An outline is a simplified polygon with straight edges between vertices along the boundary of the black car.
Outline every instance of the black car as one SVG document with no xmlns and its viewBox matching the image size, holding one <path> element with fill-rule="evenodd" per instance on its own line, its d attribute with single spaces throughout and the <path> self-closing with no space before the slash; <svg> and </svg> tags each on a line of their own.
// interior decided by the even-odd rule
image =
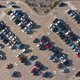
<svg viewBox="0 0 80 80">
<path fill-rule="evenodd" d="M 64 68 L 64 64 L 63 63 L 59 63 L 57 66 L 57 68 L 62 69 Z"/>
<path fill-rule="evenodd" d="M 75 76 L 77 77 L 80 77 L 80 70 L 78 73 L 77 72 Z"/>
<path fill-rule="evenodd" d="M 7 13 L 9 15 L 13 12 L 11 10 Z"/>
<path fill-rule="evenodd" d="M 5 37 L 5 35 L 4 34 L 0 34 L 0 38 L 2 41 Z"/>
<path fill-rule="evenodd" d="M 53 31 L 53 32 L 57 33 L 55 32 L 58 32 L 58 28 L 54 28 Z"/>
<path fill-rule="evenodd" d="M 63 73 L 69 73 L 71 71 L 66 67 L 65 66 L 62 70 Z"/>
<path fill-rule="evenodd" d="M 13 77 L 17 77 L 15 78 L 20 77 L 21 77 L 21 73 L 18 71 L 14 71 L 11 76 Z"/>
<path fill-rule="evenodd" d="M 66 38 L 65 34 L 62 33 L 64 32 L 59 32 L 58 34 L 61 39 L 65 39 Z"/>
<path fill-rule="evenodd" d="M 6 8 L 6 6 L 0 5 L 0 8 Z"/>
<path fill-rule="evenodd" d="M 10 39 L 6 38 L 2 41 L 6 44 L 10 41 L 8 40 Z"/>
<path fill-rule="evenodd" d="M 52 78 L 53 76 L 53 74 L 52 73 L 47 71 L 48 72 L 43 73 L 43 75 L 42 76 L 46 78 Z"/>
<path fill-rule="evenodd" d="M 74 34 L 71 38 L 72 41 L 77 41 L 78 40 L 78 36 Z"/>
<path fill-rule="evenodd" d="M 37 59 L 39 58 L 35 55 L 32 55 L 29 59 L 32 61 L 36 60 Z"/>
<path fill-rule="evenodd" d="M 66 13 L 70 14 L 74 11 L 70 10 Z"/>
<path fill-rule="evenodd" d="M 59 7 L 63 7 L 67 6 L 67 4 L 62 2 L 59 4 Z"/>
<path fill-rule="evenodd" d="M 18 24 L 22 21 L 18 18 L 16 18 L 14 22 L 16 23 L 14 24 Z"/>
<path fill-rule="evenodd" d="M 62 63 L 66 66 L 72 66 L 73 65 L 73 61 L 71 60 L 66 60 Z"/>
<path fill-rule="evenodd" d="M 49 60 L 53 60 L 55 57 L 56 56 L 53 55 L 49 56 Z"/>
<path fill-rule="evenodd" d="M 23 25 L 20 26 L 21 29 L 24 29 L 26 27 L 24 23 Z"/>
<path fill-rule="evenodd" d="M 59 19 L 57 18 L 52 22 L 54 23 L 58 22 Z"/>
<path fill-rule="evenodd" d="M 0 23 L 0 30 L 6 29 L 5 28 L 6 26 L 5 25 L 1 25 Z"/>
<path fill-rule="evenodd" d="M 11 6 L 14 8 L 20 8 L 20 6 L 14 5 Z"/>
</svg>

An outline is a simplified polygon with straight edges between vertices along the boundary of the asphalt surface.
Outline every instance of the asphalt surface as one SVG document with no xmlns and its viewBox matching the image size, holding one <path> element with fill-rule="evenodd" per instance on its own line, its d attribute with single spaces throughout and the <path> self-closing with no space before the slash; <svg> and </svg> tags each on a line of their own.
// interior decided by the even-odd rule
<svg viewBox="0 0 80 80">
<path fill-rule="evenodd" d="M 70 47 L 65 44 L 55 33 L 51 32 L 48 28 L 49 25 L 55 18 L 56 17 L 60 18 L 66 21 L 70 26 L 72 31 L 73 31 L 78 35 L 80 36 L 80 29 L 78 24 L 71 18 L 67 15 L 65 11 L 69 9 L 70 9 L 70 7 L 60 8 L 58 6 L 52 11 L 47 15 L 46 16 L 42 16 L 36 15 L 36 13 L 32 11 L 33 10 L 29 8 L 31 7 L 28 7 L 25 3 L 21 2 L 19 2 L 18 5 L 20 5 L 21 9 L 27 13 L 30 17 L 35 22 L 39 25 L 41 25 L 41 27 L 39 28 L 37 28 L 33 30 L 33 34 L 29 35 L 27 35 L 21 31 L 17 25 L 15 25 L 13 21 L 11 21 L 9 16 L 5 14 L 7 13 L 6 12 L 10 10 L 10 8 L 5 10 L 5 12 L 4 10 L 5 16 L 2 18 L 0 19 L 2 20 L 9 26 L 10 26 L 11 31 L 14 33 L 19 37 L 22 42 L 28 45 L 30 45 L 30 49 L 32 49 L 32 52 L 28 54 L 24 54 L 29 57 L 33 54 L 37 55 L 40 61 L 49 68 L 47 71 L 51 71 L 53 73 L 54 77 L 49 79 L 42 78 L 42 76 L 37 77 L 33 76 L 30 72 L 33 67 L 33 63 L 35 62 L 32 62 L 32 65 L 28 66 L 24 65 L 24 64 L 19 62 L 15 56 L 17 56 L 15 55 L 21 51 L 19 50 L 14 51 L 10 49 L 9 48 L 9 47 L 5 45 L 5 47 L 2 51 L 6 52 L 7 60 L 0 61 L 0 72 L 1 70 L 0 76 L 0 80 L 27 80 L 25 79 L 32 80 L 77 80 L 74 75 L 75 75 L 75 74 L 79 69 L 80 71 L 80 58 L 79 60 L 73 51 L 71 51 Z M 74 64 L 71 68 L 70 66 L 70 73 L 66 74 L 62 73 L 57 67 L 57 63 L 54 63 L 49 60 L 48 61 L 48 56 L 53 53 L 51 53 L 51 52 L 47 50 L 48 51 L 40 51 L 37 46 L 36 44 L 32 43 L 32 41 L 37 37 L 39 37 L 44 34 L 47 35 L 50 37 L 51 41 L 55 42 L 55 44 L 59 47 L 63 49 L 63 52 L 68 53 L 69 57 L 70 60 L 71 58 L 74 62 Z M 22 75 L 21 78 L 16 79 L 11 77 L 12 72 L 16 70 L 19 71 L 20 71 Z M 5 67 L 7 63 L 12 63 L 14 64 L 14 68 L 10 70 L 7 70 Z M 80 3 L 80 2 L 75 2 L 78 4 Z M 79 8 L 75 6 L 78 10 L 79 10 Z M 74 4 L 73 2 L 70 3 Z M 1 40 L 0 43 L 2 43 Z"/>
</svg>

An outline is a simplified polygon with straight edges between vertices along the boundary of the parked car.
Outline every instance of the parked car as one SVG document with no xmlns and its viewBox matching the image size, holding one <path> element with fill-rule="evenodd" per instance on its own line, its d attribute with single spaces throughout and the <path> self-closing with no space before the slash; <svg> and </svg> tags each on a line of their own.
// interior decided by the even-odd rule
<svg viewBox="0 0 80 80">
<path fill-rule="evenodd" d="M 59 5 L 59 7 L 63 7 L 67 6 L 67 4 L 63 2 L 62 1 Z"/>
<path fill-rule="evenodd" d="M 21 73 L 18 71 L 14 71 L 11 75 L 11 77 L 16 77 L 14 78 L 21 77 Z"/>
<path fill-rule="evenodd" d="M 43 35 L 42 37 L 40 38 L 40 43 L 39 43 L 39 46 L 41 45 L 43 45 L 44 49 L 49 49 L 52 48 L 52 43 L 51 40 L 48 37 Z M 42 46 L 41 47 L 42 47 Z M 40 47 L 39 47 L 40 48 Z"/>
<path fill-rule="evenodd" d="M 37 68 L 34 67 L 31 71 L 32 74 L 33 72 L 33 75 L 40 75 L 41 73 L 41 71 Z"/>
<path fill-rule="evenodd" d="M 65 66 L 62 70 L 63 73 L 69 73 L 71 71 L 66 67 Z"/>
<path fill-rule="evenodd" d="M 46 78 L 52 78 L 53 76 L 54 75 L 50 72 L 46 71 L 45 74 L 44 72 L 42 76 Z"/>
<path fill-rule="evenodd" d="M 80 77 L 80 71 L 75 74 L 76 77 Z"/>
<path fill-rule="evenodd" d="M 14 5 L 12 5 L 12 8 L 20 8 L 20 6 Z"/>
<path fill-rule="evenodd" d="M 57 66 L 57 68 L 62 69 L 64 68 L 64 64 L 63 63 L 59 63 Z"/>
<path fill-rule="evenodd" d="M 13 12 L 10 10 L 10 11 L 6 13 L 9 15 Z"/>
<path fill-rule="evenodd" d="M 15 56 L 20 60 L 22 60 L 24 57 L 25 56 L 21 53 L 19 53 Z"/>
</svg>

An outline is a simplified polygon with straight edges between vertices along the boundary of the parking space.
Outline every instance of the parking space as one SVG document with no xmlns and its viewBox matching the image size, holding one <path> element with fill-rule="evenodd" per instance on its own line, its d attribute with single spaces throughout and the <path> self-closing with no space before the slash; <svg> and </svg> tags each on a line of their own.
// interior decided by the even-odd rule
<svg viewBox="0 0 80 80">
<path fill-rule="evenodd" d="M 67 77 L 68 80 L 72 80 L 72 79 L 75 74 L 80 68 L 79 69 L 80 65 L 80 61 L 77 57 L 73 51 L 71 51 L 71 50 L 68 45 L 67 45 L 54 33 L 48 29 L 48 26 L 52 23 L 55 18 L 55 16 L 62 19 L 67 23 L 68 23 L 71 28 L 71 30 L 75 32 L 75 34 L 79 35 L 80 37 L 79 31 L 80 33 L 80 29 L 78 29 L 79 25 L 73 20 L 69 17 L 67 13 L 64 12 L 69 8 L 67 6 L 65 9 L 61 9 L 59 8 L 58 10 L 58 7 L 53 10 L 55 11 L 53 11 L 47 15 L 45 16 L 40 16 L 34 13 L 25 3 L 21 2 L 17 3 L 20 5 L 21 10 L 25 12 L 29 15 L 31 20 L 33 20 L 36 24 L 41 25 L 41 27 L 34 29 L 32 34 L 26 34 L 23 32 L 22 31 L 11 19 L 10 21 L 10 17 L 7 14 L 7 13 L 9 10 L 13 10 L 14 9 L 9 9 L 5 10 L 4 14 L 5 13 L 6 15 L 0 20 L 3 20 L 10 28 L 12 32 L 16 34 L 16 36 L 18 36 L 20 38 L 21 42 L 22 42 L 30 46 L 29 49 L 33 51 L 29 53 L 24 53 L 24 55 L 30 57 L 31 55 L 35 55 L 38 56 L 38 60 L 50 69 L 46 70 L 49 71 L 53 73 L 53 77 L 49 79 L 52 80 L 62 80 L 62 76 L 63 78 L 63 80 L 66 80 Z M 33 79 L 41 80 L 45 79 L 44 77 L 43 79 L 42 75 L 37 77 L 38 76 L 33 76 L 31 73 L 32 68 L 33 70 L 34 64 L 33 66 L 34 62 L 35 61 L 31 61 L 32 64 L 29 66 L 27 66 L 20 62 L 16 57 L 17 54 L 21 52 L 21 50 L 17 49 L 19 50 L 11 50 L 6 44 L 5 47 L 2 51 L 6 52 L 7 60 L 1 61 L 0 62 L 2 65 L 0 65 L 1 69 L 0 70 L 2 73 L 0 74 L 1 78 L 1 80 L 5 80 L 4 78 L 6 77 L 6 80 L 10 80 L 10 79 L 15 80 L 26 80 L 26 77 L 29 80 L 35 80 Z M 69 55 L 69 59 L 73 60 L 73 66 L 69 67 L 70 71 L 71 72 L 66 74 L 61 72 L 63 71 L 57 68 L 58 63 L 55 63 L 49 60 L 48 57 L 53 54 L 51 51 L 47 50 L 43 51 L 39 50 L 39 47 L 37 47 L 37 44 L 33 43 L 33 41 L 35 38 L 39 38 L 43 35 L 49 36 L 49 38 L 50 38 L 52 42 L 54 42 L 56 46 L 64 50 L 63 51 L 63 52 L 68 54 Z M 14 71 L 18 71 L 21 72 L 21 77 L 17 79 L 11 77 L 11 75 Z M 12 63 L 14 66 L 14 68 L 10 70 L 7 70 L 5 67 L 7 63 Z M 46 78 L 46 79 L 46 80 L 50 80 L 48 79 Z M 0 43 L 4 43 L 2 42 L 0 42 Z M 43 73 L 45 72 L 44 70 Z M 25 7 L 27 8 L 24 8 Z M 5 74 L 6 73 L 8 74 Z"/>
</svg>

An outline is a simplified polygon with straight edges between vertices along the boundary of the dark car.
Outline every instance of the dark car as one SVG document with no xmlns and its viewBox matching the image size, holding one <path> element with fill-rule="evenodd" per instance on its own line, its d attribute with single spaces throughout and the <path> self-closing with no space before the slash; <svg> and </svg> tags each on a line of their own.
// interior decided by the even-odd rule
<svg viewBox="0 0 80 80">
<path fill-rule="evenodd" d="M 9 15 L 13 12 L 11 10 L 7 13 Z"/>
<path fill-rule="evenodd" d="M 52 55 L 48 57 L 50 58 L 48 59 L 53 60 L 55 56 L 53 55 Z"/>
<path fill-rule="evenodd" d="M 6 6 L 0 5 L 0 8 L 6 8 Z"/>
<path fill-rule="evenodd" d="M 70 10 L 66 13 L 71 14 L 72 12 L 72 10 Z"/>
<path fill-rule="evenodd" d="M 6 29 L 4 28 L 7 26 L 0 24 L 0 25 L 0 30 Z"/>
<path fill-rule="evenodd" d="M 54 23 L 58 22 L 59 19 L 57 18 L 52 22 Z"/>
<path fill-rule="evenodd" d="M 2 41 L 5 37 L 5 35 L 4 34 L 0 34 L 0 38 Z"/>
<path fill-rule="evenodd" d="M 3 49 L 5 46 L 2 44 L 0 44 L 0 49 Z"/>
<path fill-rule="evenodd" d="M 22 21 L 18 18 L 16 18 L 14 22 L 16 23 L 14 24 L 18 24 Z"/>
<path fill-rule="evenodd" d="M 53 76 L 53 74 L 52 73 L 47 71 L 48 72 L 43 73 L 43 75 L 42 76 L 46 78 L 52 78 Z"/>
<path fill-rule="evenodd" d="M 78 77 L 80 77 L 80 71 L 78 72 L 77 72 L 75 76 Z"/>
<path fill-rule="evenodd" d="M 62 70 L 63 73 L 69 73 L 71 71 L 66 67 L 65 66 Z"/>
<path fill-rule="evenodd" d="M 28 59 L 32 61 L 33 61 L 39 58 L 35 55 L 33 55 Z"/>
<path fill-rule="evenodd" d="M 37 61 L 33 64 L 37 67 L 38 67 L 42 65 L 42 63 L 38 61 Z"/>
<path fill-rule="evenodd" d="M 21 73 L 18 71 L 14 71 L 11 76 L 17 78 L 17 77 L 21 77 Z"/>
<path fill-rule="evenodd" d="M 62 63 L 66 66 L 72 66 L 73 65 L 73 61 L 71 60 L 67 60 L 67 59 Z"/>
<path fill-rule="evenodd" d="M 78 36 L 74 34 L 71 38 L 72 41 L 77 41 L 78 40 Z"/>
<path fill-rule="evenodd" d="M 25 48 L 25 44 L 21 43 L 19 44 L 18 45 L 18 49 L 24 49 Z"/>
<path fill-rule="evenodd" d="M 41 73 L 41 71 L 39 69 L 35 68 L 34 67 L 31 71 L 32 74 L 33 72 L 33 75 L 40 75 Z"/>
<path fill-rule="evenodd" d="M 57 33 L 55 32 L 58 32 L 58 28 L 54 28 L 53 31 L 53 32 Z"/>
<path fill-rule="evenodd" d="M 66 38 L 65 34 L 62 33 L 64 32 L 59 32 L 58 34 L 61 39 L 64 40 Z"/>
<path fill-rule="evenodd" d="M 62 2 L 59 4 L 59 7 L 63 7 L 67 6 L 67 4 Z"/>
<path fill-rule="evenodd" d="M 8 40 L 10 39 L 6 38 L 2 41 L 6 44 L 10 41 Z"/>
<path fill-rule="evenodd" d="M 57 68 L 62 69 L 64 68 L 64 64 L 63 63 L 59 63 L 57 66 Z"/>
<path fill-rule="evenodd" d="M 14 5 L 11 6 L 14 8 L 20 8 L 20 6 Z"/>
</svg>

